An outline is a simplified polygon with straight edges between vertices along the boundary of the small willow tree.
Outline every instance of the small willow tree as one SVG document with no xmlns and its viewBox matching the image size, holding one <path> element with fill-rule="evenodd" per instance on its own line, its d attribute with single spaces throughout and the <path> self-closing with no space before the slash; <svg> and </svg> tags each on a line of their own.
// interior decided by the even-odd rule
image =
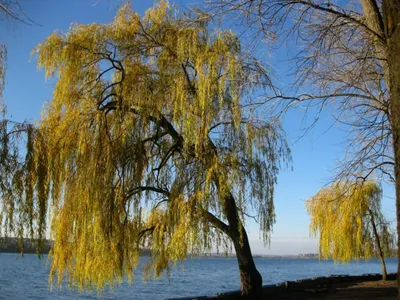
<svg viewBox="0 0 400 300">
<path fill-rule="evenodd" d="M 266 241 L 275 219 L 273 200 L 274 185 L 281 162 L 286 161 L 290 154 L 277 121 L 262 119 L 251 98 L 261 88 L 268 88 L 270 83 L 262 64 L 242 52 L 238 38 L 230 31 L 208 31 L 206 15 L 188 16 L 171 9 L 166 1 L 161 1 L 146 12 L 142 18 L 128 5 L 121 7 L 114 21 L 109 24 L 73 25 L 67 34 L 54 33 L 36 48 L 39 66 L 45 69 L 46 77 L 58 77 L 52 100 L 46 108 L 36 130 L 29 133 L 25 181 L 24 200 L 19 206 L 31 208 L 29 218 L 41 229 L 45 228 L 47 212 L 51 215 L 51 234 L 55 242 L 52 251 L 51 281 L 56 278 L 59 285 L 65 279 L 80 289 L 103 288 L 114 285 L 125 277 L 132 279 L 132 272 L 138 264 L 140 249 L 149 248 L 153 252 L 144 274 L 157 277 L 173 263 L 216 247 L 233 245 L 239 264 L 242 294 L 250 298 L 260 298 L 262 279 L 254 264 L 244 224 L 244 215 L 256 212 Z"/>
<path fill-rule="evenodd" d="M 382 264 L 382 279 L 386 280 L 387 272 L 384 257 L 392 256 L 394 245 L 394 235 L 390 230 L 387 222 L 381 212 L 380 202 L 382 195 L 382 189 L 373 181 L 367 181 L 362 183 L 353 182 L 339 183 L 335 183 L 331 186 L 321 190 L 313 197 L 306 201 L 307 210 L 311 217 L 311 222 L 310 227 L 311 233 L 315 236 L 319 234 L 319 253 L 321 258 L 332 258 L 336 261 L 344 263 L 354 259 L 367 259 L 375 257 L 379 257 Z"/>
</svg>

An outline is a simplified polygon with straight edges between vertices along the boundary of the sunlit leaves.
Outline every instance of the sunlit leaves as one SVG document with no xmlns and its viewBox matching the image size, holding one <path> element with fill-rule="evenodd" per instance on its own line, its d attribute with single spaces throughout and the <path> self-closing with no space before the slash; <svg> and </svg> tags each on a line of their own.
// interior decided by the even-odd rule
<svg viewBox="0 0 400 300">
<path fill-rule="evenodd" d="M 268 88 L 269 80 L 257 61 L 242 53 L 238 38 L 231 31 L 209 31 L 204 15 L 185 16 L 172 9 L 167 2 L 161 1 L 140 17 L 127 5 L 121 7 L 114 21 L 108 24 L 72 25 L 67 34 L 54 33 L 35 49 L 38 55 L 38 66 L 44 69 L 47 77 L 56 76 L 58 80 L 54 90 L 53 99 L 43 112 L 43 118 L 35 134 L 27 177 L 29 196 L 33 187 L 39 213 L 39 230 L 46 220 L 40 217 L 48 211 L 52 216 L 50 236 L 56 240 L 52 252 L 52 279 L 56 276 L 60 285 L 64 278 L 79 289 L 112 286 L 126 276 L 131 279 L 142 247 L 150 248 L 153 254 L 145 270 L 145 276 L 160 276 L 170 265 L 190 255 L 207 251 L 213 246 L 229 245 L 229 236 L 209 222 L 208 216 L 227 222 L 225 198 L 232 195 L 240 218 L 251 212 L 257 214 L 264 237 L 268 239 L 274 221 L 273 190 L 281 160 L 288 157 L 289 153 L 278 120 L 269 120 L 257 110 L 251 96 L 255 89 Z M 237 222 L 236 232 L 242 230 L 241 223 Z"/>
<path fill-rule="evenodd" d="M 0 193 L 1 197 L 0 202 L 0 236 L 8 236 L 13 235 L 18 237 L 21 243 L 23 237 L 29 236 L 32 238 L 37 238 L 37 234 L 39 213 L 36 199 L 29 192 L 27 182 L 28 180 L 31 187 L 31 177 L 27 176 L 28 172 L 29 157 L 28 153 L 26 162 L 20 155 L 21 137 L 27 135 L 28 145 L 32 145 L 30 137 L 32 136 L 34 131 L 32 127 L 23 123 L 14 123 L 3 119 L 0 124 Z M 45 217 L 46 213 L 44 210 L 43 214 Z M 39 225 L 42 229 L 45 227 Z"/>
<path fill-rule="evenodd" d="M 376 226 L 381 246 L 386 256 L 390 255 L 393 244 L 394 237 L 381 212 L 380 203 L 382 192 L 379 186 L 373 181 L 360 182 L 362 183 L 355 182 L 339 183 L 335 183 L 331 186 L 321 190 L 313 197 L 307 200 L 307 209 L 311 216 L 311 220 L 310 229 L 313 236 L 319 235 L 319 250 L 321 258 L 332 258 L 336 261 L 345 262 L 355 259 L 376 257 L 379 255 L 378 250 L 377 238 L 374 234 L 373 226 Z"/>
</svg>

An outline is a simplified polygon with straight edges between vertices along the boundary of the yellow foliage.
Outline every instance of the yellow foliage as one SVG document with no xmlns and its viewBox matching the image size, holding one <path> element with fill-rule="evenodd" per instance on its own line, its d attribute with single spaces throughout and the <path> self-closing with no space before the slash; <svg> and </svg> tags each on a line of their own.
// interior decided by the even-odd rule
<svg viewBox="0 0 400 300">
<path fill-rule="evenodd" d="M 122 6 L 114 20 L 108 24 L 72 25 L 67 34 L 54 33 L 35 49 L 39 67 L 45 70 L 46 77 L 56 76 L 58 80 L 51 101 L 42 111 L 42 120 L 28 141 L 27 164 L 24 170 L 24 202 L 20 204 L 27 213 L 21 224 L 32 222 L 39 227 L 39 239 L 44 237 L 47 213 L 51 214 L 51 236 L 55 241 L 51 254 L 51 280 L 61 284 L 64 280 L 81 289 L 112 287 L 126 276 L 132 281 L 141 248 L 151 248 L 152 256 L 145 270 L 146 276 L 159 276 L 172 264 L 188 256 L 209 250 L 213 244 L 228 245 L 228 238 L 204 216 L 204 212 L 211 212 L 217 220 L 226 221 L 224 196 L 233 193 L 241 219 L 249 209 L 258 213 L 263 234 L 266 240 L 274 222 L 273 189 L 281 163 L 289 154 L 277 121 L 260 119 L 256 108 L 245 112 L 242 107 L 251 105 L 249 95 L 254 88 L 265 88 L 265 73 L 253 66 L 254 60 L 242 54 L 238 38 L 230 31 L 209 31 L 204 17 L 191 19 L 172 10 L 166 1 L 160 1 L 141 18 L 128 5 Z"/>
<path fill-rule="evenodd" d="M 390 250 L 393 244 L 393 235 L 391 235 L 380 209 L 381 189 L 374 181 L 368 181 L 360 183 L 350 181 L 345 183 L 335 183 L 331 186 L 320 190 L 315 196 L 307 200 L 306 204 L 307 210 L 311 217 L 310 231 L 313 236 L 319 236 L 319 253 L 321 258 L 332 258 L 336 261 L 347 262 L 351 260 L 366 259 L 377 257 L 379 253 L 376 236 L 374 234 L 373 226 L 376 226 L 384 251 L 384 255 L 390 255 Z M 389 238 L 381 238 L 387 235 Z"/>
</svg>

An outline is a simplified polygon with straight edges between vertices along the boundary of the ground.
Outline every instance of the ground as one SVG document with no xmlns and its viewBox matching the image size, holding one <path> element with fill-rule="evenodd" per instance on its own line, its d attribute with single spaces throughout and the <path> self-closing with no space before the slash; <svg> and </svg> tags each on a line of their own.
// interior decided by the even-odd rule
<svg viewBox="0 0 400 300">
<path fill-rule="evenodd" d="M 270 298 L 267 300 L 276 299 L 296 299 L 300 300 L 311 299 L 315 300 L 318 299 L 334 300 L 343 299 L 355 299 L 394 300 L 396 299 L 397 291 L 396 281 L 389 280 L 391 281 L 368 281 L 355 284 L 348 284 L 336 285 L 328 288 L 303 290 L 295 290 L 285 295 L 279 295 L 278 298 Z"/>
</svg>

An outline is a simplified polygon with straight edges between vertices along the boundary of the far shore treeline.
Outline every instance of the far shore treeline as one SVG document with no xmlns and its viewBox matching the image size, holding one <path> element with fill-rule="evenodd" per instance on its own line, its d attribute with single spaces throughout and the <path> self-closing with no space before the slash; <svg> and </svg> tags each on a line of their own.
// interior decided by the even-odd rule
<svg viewBox="0 0 400 300">
<path fill-rule="evenodd" d="M 50 250 L 53 245 L 53 241 L 48 239 L 44 240 L 43 247 L 39 252 L 35 241 L 31 239 L 27 238 L 23 238 L 23 251 L 21 251 L 21 242 L 18 238 L 12 237 L 6 238 L 2 237 L 4 238 L 0 238 L 0 253 L 13 253 L 36 254 L 49 254 Z M 141 256 L 150 256 L 150 250 L 144 248 L 141 252 Z"/>
<path fill-rule="evenodd" d="M 43 246 L 40 252 L 39 250 L 38 252 L 36 243 L 33 240 L 26 238 L 23 239 L 23 247 L 20 246 L 22 246 L 22 242 L 17 238 L 0 238 L 0 253 L 27 253 L 31 254 L 33 253 L 48 254 L 52 246 L 53 242 L 54 241 L 48 240 L 44 240 Z"/>
<path fill-rule="evenodd" d="M 36 254 L 49 254 L 50 251 L 54 241 L 46 239 L 44 242 L 42 251 L 38 251 L 35 241 L 31 239 L 27 238 L 23 238 L 23 251 L 21 251 L 21 243 L 18 238 L 13 237 L 6 238 L 2 237 L 4 238 L 0 238 L 0 253 L 13 253 Z M 317 259 L 319 256 L 315 253 L 306 253 L 308 254 L 290 255 L 254 255 L 254 258 L 298 258 L 303 259 L 312 258 Z M 197 257 L 212 258 L 237 257 L 231 253 L 224 253 L 205 253 Z M 142 249 L 140 255 L 141 256 L 151 256 L 151 251 L 148 249 Z"/>
</svg>

